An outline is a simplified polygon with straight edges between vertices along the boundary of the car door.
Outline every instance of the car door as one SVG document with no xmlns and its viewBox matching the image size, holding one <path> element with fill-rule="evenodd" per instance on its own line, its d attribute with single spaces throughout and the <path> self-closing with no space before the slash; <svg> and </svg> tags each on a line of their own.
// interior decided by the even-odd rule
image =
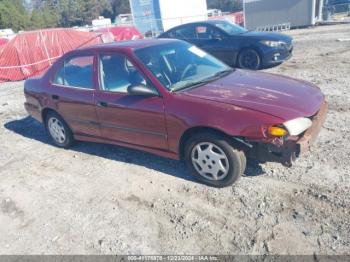
<svg viewBox="0 0 350 262">
<path fill-rule="evenodd" d="M 150 88 L 154 88 L 127 57 L 126 55 L 119 53 L 101 53 L 99 56 L 99 89 L 96 93 L 95 99 L 96 103 L 96 109 L 101 130 L 102 135 L 105 139 L 158 149 L 168 149 L 163 99 L 159 96 L 152 97 L 132 95 L 128 94 L 128 86 L 133 85 L 145 85 Z"/>
<path fill-rule="evenodd" d="M 197 24 L 194 29 L 196 38 L 191 42 L 200 48 L 211 54 L 222 61 L 230 65 L 234 64 L 233 63 L 233 59 L 235 56 L 235 46 L 231 39 L 223 32 L 215 27 L 211 25 L 205 24 Z"/>
<path fill-rule="evenodd" d="M 100 136 L 100 132 L 97 120 L 94 97 L 95 93 L 96 83 L 94 75 L 96 71 L 95 55 L 91 53 L 84 53 L 86 54 L 72 56 L 65 59 L 59 67 L 53 79 L 50 84 L 50 97 L 58 112 L 64 119 L 72 130 L 74 134 L 90 136 Z"/>
</svg>

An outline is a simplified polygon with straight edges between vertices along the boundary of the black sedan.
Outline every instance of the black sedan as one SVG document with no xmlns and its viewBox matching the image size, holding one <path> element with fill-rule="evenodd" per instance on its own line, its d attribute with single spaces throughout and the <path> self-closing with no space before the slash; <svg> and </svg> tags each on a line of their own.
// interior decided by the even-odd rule
<svg viewBox="0 0 350 262">
<path fill-rule="evenodd" d="M 230 66 L 256 70 L 280 64 L 291 57 L 293 49 L 292 38 L 286 35 L 278 33 L 249 31 L 237 25 L 231 23 L 225 20 L 209 20 L 204 22 L 198 22 L 186 24 L 173 28 L 159 36 L 159 38 L 174 38 L 187 41 L 210 53 Z"/>
</svg>

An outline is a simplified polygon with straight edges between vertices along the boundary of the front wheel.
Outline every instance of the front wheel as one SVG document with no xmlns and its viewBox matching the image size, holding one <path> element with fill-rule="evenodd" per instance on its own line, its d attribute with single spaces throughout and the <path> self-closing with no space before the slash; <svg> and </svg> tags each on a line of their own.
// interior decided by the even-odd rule
<svg viewBox="0 0 350 262">
<path fill-rule="evenodd" d="M 260 56 L 257 51 L 256 51 L 253 49 L 243 49 L 245 50 L 241 51 L 238 57 L 238 66 L 243 69 L 257 70 L 260 69 L 261 65 L 261 60 Z"/>
<path fill-rule="evenodd" d="M 185 158 L 188 168 L 197 180 L 207 185 L 215 187 L 224 187 L 229 186 L 236 182 L 241 176 L 245 169 L 245 158 L 244 153 L 234 148 L 225 137 L 213 132 L 209 132 L 196 135 L 189 140 L 185 149 Z"/>
</svg>

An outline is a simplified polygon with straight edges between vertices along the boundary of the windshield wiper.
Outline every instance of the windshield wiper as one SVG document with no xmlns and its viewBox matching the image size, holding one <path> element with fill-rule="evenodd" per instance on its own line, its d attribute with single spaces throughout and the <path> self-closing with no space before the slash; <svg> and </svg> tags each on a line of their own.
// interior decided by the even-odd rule
<svg viewBox="0 0 350 262">
<path fill-rule="evenodd" d="M 185 85 L 171 89 L 171 92 L 179 91 L 184 89 L 197 87 L 198 86 L 206 84 L 208 82 L 205 78 L 205 80 L 197 81 L 193 81 L 189 82 Z"/>
<path fill-rule="evenodd" d="M 223 77 L 233 72 L 236 69 L 230 68 L 219 72 L 208 78 L 209 79 L 213 79 L 214 77 L 214 79 Z"/>
<path fill-rule="evenodd" d="M 189 88 L 194 88 L 207 83 L 223 77 L 229 74 L 235 70 L 231 68 L 229 69 L 218 72 L 215 74 L 211 76 L 200 81 L 192 81 L 182 86 L 175 88 L 171 90 L 173 92 L 178 91 Z"/>
</svg>

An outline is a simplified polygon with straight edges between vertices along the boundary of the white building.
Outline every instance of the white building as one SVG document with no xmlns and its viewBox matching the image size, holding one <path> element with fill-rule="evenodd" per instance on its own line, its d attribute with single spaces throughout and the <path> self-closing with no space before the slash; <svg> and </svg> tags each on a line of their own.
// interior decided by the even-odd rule
<svg viewBox="0 0 350 262">
<path fill-rule="evenodd" d="M 207 16 L 210 17 L 216 17 L 221 16 L 223 15 L 221 10 L 217 9 L 208 9 L 207 12 Z"/>
<path fill-rule="evenodd" d="M 112 22 L 110 18 L 105 18 L 102 16 L 101 15 L 98 19 L 92 20 L 92 25 L 93 29 L 103 28 L 106 27 L 110 27 L 112 24 Z"/>
<path fill-rule="evenodd" d="M 134 22 L 136 26 L 142 33 L 153 32 L 159 33 L 160 32 L 165 31 L 171 28 L 184 23 L 199 21 L 207 19 L 207 5 L 206 0 L 129 0 Z"/>
<path fill-rule="evenodd" d="M 6 38 L 11 39 L 16 35 L 13 31 L 12 29 L 0 29 L 0 38 Z"/>
<path fill-rule="evenodd" d="M 174 1 L 164 0 L 159 0 L 161 17 L 163 26 L 163 30 L 165 31 L 179 25 L 186 23 L 200 21 L 207 19 L 207 5 L 206 0 L 178 0 Z"/>
</svg>

